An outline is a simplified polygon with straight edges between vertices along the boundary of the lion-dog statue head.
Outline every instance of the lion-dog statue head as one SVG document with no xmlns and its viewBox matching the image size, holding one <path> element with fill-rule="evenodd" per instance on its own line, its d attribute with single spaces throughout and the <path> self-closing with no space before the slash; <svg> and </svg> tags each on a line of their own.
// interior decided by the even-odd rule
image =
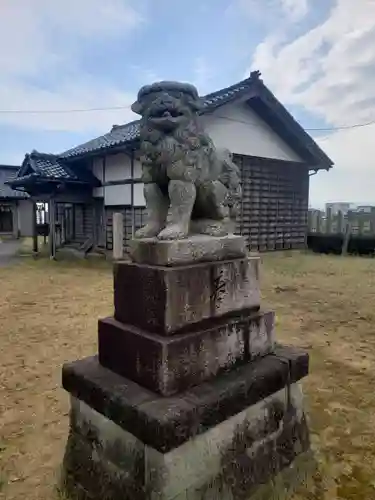
<svg viewBox="0 0 375 500">
<path fill-rule="evenodd" d="M 159 238 L 170 239 L 187 236 L 191 220 L 200 220 L 199 232 L 206 234 L 226 234 L 223 219 L 234 218 L 236 214 L 236 207 L 240 194 L 240 182 L 238 169 L 232 160 L 230 152 L 226 150 L 217 150 L 212 140 L 203 128 L 199 115 L 204 107 L 203 100 L 199 97 L 197 89 L 192 84 L 164 81 L 142 87 L 138 94 L 137 100 L 132 106 L 132 110 L 141 116 L 140 125 L 140 158 L 143 168 L 143 180 L 146 186 L 145 191 L 146 205 L 150 214 L 150 222 L 136 234 L 145 237 L 157 233 Z M 166 219 L 161 215 L 160 207 L 165 205 L 165 201 L 169 203 L 168 220 L 173 222 L 164 230 L 158 233 L 160 220 Z"/>
</svg>

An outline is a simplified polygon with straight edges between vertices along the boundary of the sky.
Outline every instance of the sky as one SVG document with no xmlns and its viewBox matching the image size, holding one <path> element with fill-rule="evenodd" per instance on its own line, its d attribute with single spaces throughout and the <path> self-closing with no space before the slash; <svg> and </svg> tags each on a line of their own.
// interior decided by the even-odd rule
<svg viewBox="0 0 375 500">
<path fill-rule="evenodd" d="M 202 95 L 240 81 L 255 69 L 261 71 L 263 80 L 305 129 L 327 128 L 336 130 L 309 132 L 335 163 L 334 169 L 311 177 L 310 204 L 319 208 L 327 201 L 349 201 L 362 204 L 375 203 L 375 125 L 340 130 L 336 128 L 375 121 L 375 0 L 86 0 L 0 0 L 0 163 L 21 164 L 25 154 L 33 149 L 44 152 L 58 153 L 107 132 L 115 124 L 124 123 L 136 117 L 129 109 L 140 86 L 158 80 L 167 79 L 188 81 L 196 85 Z M 109 107 L 118 109 L 77 112 L 68 111 Z"/>
</svg>

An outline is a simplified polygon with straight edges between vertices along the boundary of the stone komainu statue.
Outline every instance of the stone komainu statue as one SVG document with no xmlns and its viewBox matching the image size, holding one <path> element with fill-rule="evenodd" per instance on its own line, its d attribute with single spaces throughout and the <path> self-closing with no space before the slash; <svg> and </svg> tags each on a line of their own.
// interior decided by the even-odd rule
<svg viewBox="0 0 375 500">
<path fill-rule="evenodd" d="M 142 163 L 145 201 L 148 214 L 146 225 L 134 234 L 136 238 L 158 237 L 160 239 L 183 239 L 192 233 L 220 236 L 233 232 L 233 225 L 241 196 L 241 190 L 239 170 L 233 162 L 231 153 L 227 150 L 217 150 L 209 136 L 205 133 L 198 120 L 198 114 L 203 105 L 195 87 L 189 84 L 174 82 L 161 82 L 143 87 L 139 92 L 137 101 L 132 105 L 132 110 L 141 115 L 140 130 L 140 159 Z"/>
</svg>

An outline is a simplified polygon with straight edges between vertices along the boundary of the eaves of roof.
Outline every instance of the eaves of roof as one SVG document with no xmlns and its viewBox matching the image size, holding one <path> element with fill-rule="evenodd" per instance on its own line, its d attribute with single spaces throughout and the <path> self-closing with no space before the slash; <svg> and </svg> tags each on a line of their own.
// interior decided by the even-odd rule
<svg viewBox="0 0 375 500">
<path fill-rule="evenodd" d="M 109 133 L 89 141 L 81 145 L 75 147 L 59 155 L 60 158 L 69 159 L 87 155 L 89 154 L 103 152 L 116 147 L 134 144 L 139 138 L 139 128 L 140 120 L 136 120 L 123 125 L 115 125 Z M 205 114 L 213 111 L 217 108 L 232 101 L 249 92 L 259 79 L 253 73 L 249 78 L 231 86 L 207 95 L 202 98 L 204 107 L 201 114 Z"/>
<path fill-rule="evenodd" d="M 202 98 L 204 107 L 202 114 L 207 114 L 224 105 L 245 96 L 249 96 L 248 103 L 257 114 L 284 140 L 313 168 L 320 169 L 328 169 L 332 167 L 333 162 L 280 102 L 264 84 L 260 78 L 260 73 L 255 71 L 246 79 L 229 87 L 207 95 Z M 80 158 L 103 153 L 113 150 L 127 148 L 136 148 L 139 137 L 139 127 L 140 121 L 136 120 L 123 125 L 115 125 L 110 132 L 58 155 L 59 158 L 68 162 Z"/>
</svg>

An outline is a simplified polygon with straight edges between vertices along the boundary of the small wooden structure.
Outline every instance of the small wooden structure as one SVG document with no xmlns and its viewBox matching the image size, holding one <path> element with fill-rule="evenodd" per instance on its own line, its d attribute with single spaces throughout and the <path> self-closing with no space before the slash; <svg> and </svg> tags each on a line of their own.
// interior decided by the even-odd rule
<svg viewBox="0 0 375 500">
<path fill-rule="evenodd" d="M 88 239 L 95 240 L 95 224 L 93 224 L 95 208 L 95 201 L 92 197 L 92 189 L 101 185 L 90 170 L 86 169 L 85 165 L 78 165 L 74 172 L 54 155 L 48 155 L 35 151 L 27 155 L 18 173 L 17 177 L 10 182 L 12 188 L 28 194 L 35 205 L 33 225 L 34 252 L 38 251 L 37 239 L 38 235 L 37 203 L 41 202 L 48 205 L 47 216 L 48 220 L 42 221 L 48 225 L 48 234 L 50 257 L 55 259 L 58 246 L 72 242 L 79 245 L 84 244 Z"/>
</svg>

